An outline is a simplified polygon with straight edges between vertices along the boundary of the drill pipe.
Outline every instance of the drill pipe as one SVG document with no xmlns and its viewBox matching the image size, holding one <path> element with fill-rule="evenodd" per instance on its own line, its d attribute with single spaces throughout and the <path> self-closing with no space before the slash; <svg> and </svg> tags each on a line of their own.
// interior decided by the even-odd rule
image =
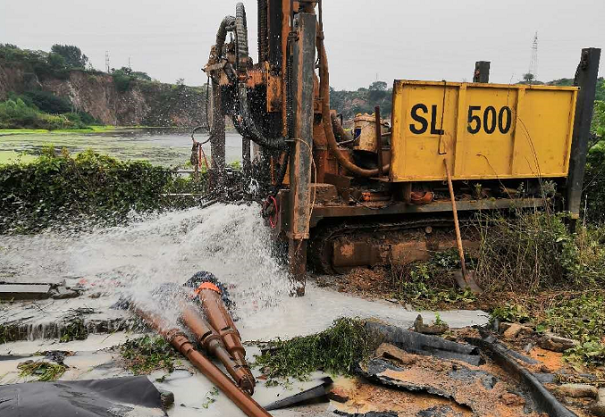
<svg viewBox="0 0 605 417">
<path fill-rule="evenodd" d="M 199 292 L 199 297 L 205 316 L 212 327 L 217 330 L 221 338 L 226 349 L 234 359 L 236 363 L 245 369 L 249 369 L 248 365 L 245 358 L 246 353 L 241 341 L 240 335 L 229 313 L 222 300 L 220 290 L 216 287 L 211 288 L 207 287 L 204 288 L 200 287 Z"/>
<path fill-rule="evenodd" d="M 182 354 L 203 374 L 215 385 L 235 404 L 249 417 L 271 417 L 271 415 L 247 394 L 238 388 L 233 381 L 224 374 L 208 359 L 194 348 L 190 340 L 177 328 L 171 328 L 167 322 L 157 315 L 146 311 L 134 305 L 133 311 L 143 320 L 163 337 L 176 349 Z"/>
<path fill-rule="evenodd" d="M 183 311 L 181 317 L 182 322 L 189 328 L 196 337 L 203 350 L 209 354 L 215 357 L 221 362 L 240 388 L 244 391 L 251 395 L 254 394 L 255 380 L 248 367 L 243 366 L 236 361 L 229 353 L 224 346 L 220 336 L 216 331 L 205 319 L 197 309 L 188 305 L 181 307 Z"/>
</svg>

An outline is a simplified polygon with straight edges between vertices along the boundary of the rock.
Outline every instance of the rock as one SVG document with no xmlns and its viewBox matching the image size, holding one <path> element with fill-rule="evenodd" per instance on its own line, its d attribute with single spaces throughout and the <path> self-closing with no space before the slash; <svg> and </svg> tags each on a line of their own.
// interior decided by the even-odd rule
<svg viewBox="0 0 605 417">
<path fill-rule="evenodd" d="M 600 388 L 598 391 L 598 399 L 596 403 L 590 407 L 590 411 L 593 415 L 601 417 L 605 417 L 605 388 Z"/>
<path fill-rule="evenodd" d="M 504 332 L 503 334 L 504 338 L 509 340 L 517 338 L 520 334 L 531 334 L 533 331 L 530 327 L 524 326 L 520 324 L 516 323 L 512 323 Z"/>
<path fill-rule="evenodd" d="M 567 397 L 576 398 L 586 398 L 584 397 L 593 398 L 597 398 L 599 393 L 597 389 L 593 386 L 584 384 L 565 384 L 557 388 L 557 392 L 562 395 Z"/>
<path fill-rule="evenodd" d="M 557 352 L 563 352 L 576 346 L 580 344 L 578 341 L 571 339 L 560 337 L 551 333 L 546 333 L 539 341 L 539 346 L 546 350 Z"/>
<path fill-rule="evenodd" d="M 445 323 L 441 324 L 436 324 L 428 325 L 424 324 L 423 317 L 420 315 L 418 315 L 414 323 L 414 330 L 419 333 L 433 335 L 438 335 L 443 334 L 449 330 L 449 326 Z"/>
<path fill-rule="evenodd" d="M 378 348 L 376 351 L 376 357 L 382 357 L 386 359 L 393 359 L 403 365 L 410 365 L 414 364 L 417 360 L 416 356 L 405 351 L 391 344 L 383 343 Z"/>
<path fill-rule="evenodd" d="M 167 409 L 174 405 L 175 399 L 173 392 L 167 391 L 160 391 L 160 396 L 163 408 L 166 410 Z"/>
<path fill-rule="evenodd" d="M 340 387 L 336 385 L 334 385 L 328 394 L 328 398 L 333 401 L 344 404 L 350 400 L 350 396 L 347 390 L 342 387 Z"/>
<path fill-rule="evenodd" d="M 501 399 L 502 403 L 508 406 L 522 406 L 526 403 L 525 399 L 518 395 L 513 393 L 507 392 L 509 393 L 504 393 L 501 397 Z"/>
</svg>

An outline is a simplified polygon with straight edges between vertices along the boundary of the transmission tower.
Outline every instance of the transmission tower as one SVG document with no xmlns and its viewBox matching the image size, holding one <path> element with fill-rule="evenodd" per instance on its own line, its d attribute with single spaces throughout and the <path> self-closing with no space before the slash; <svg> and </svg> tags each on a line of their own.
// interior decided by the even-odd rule
<svg viewBox="0 0 605 417">
<path fill-rule="evenodd" d="M 528 72 L 531 76 L 531 81 L 537 81 L 538 73 L 538 34 L 536 31 L 533 41 L 531 55 L 529 71 Z"/>
<path fill-rule="evenodd" d="M 106 51 L 105 54 L 105 62 L 106 70 L 109 75 L 110 72 L 110 60 L 109 51 Z"/>
</svg>

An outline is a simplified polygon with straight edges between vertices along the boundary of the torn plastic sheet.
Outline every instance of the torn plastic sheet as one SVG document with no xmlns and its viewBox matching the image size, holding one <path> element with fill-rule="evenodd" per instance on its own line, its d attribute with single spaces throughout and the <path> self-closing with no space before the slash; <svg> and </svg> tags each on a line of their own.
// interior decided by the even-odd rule
<svg viewBox="0 0 605 417">
<path fill-rule="evenodd" d="M 0 386 L 0 416 L 7 417 L 41 416 L 50 417 L 142 417 L 167 416 L 162 409 L 161 394 L 146 376 L 84 381 L 76 381 L 38 382 Z"/>
</svg>

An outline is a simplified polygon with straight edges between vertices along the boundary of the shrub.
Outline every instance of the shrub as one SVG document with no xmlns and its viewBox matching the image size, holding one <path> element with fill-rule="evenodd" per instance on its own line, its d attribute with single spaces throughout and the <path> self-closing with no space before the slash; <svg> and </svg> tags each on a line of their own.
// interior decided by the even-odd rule
<svg viewBox="0 0 605 417">
<path fill-rule="evenodd" d="M 36 162 L 29 164 L 18 163 L 0 166 L 0 233 L 32 233 L 48 228 L 78 223 L 79 227 L 123 224 L 128 222 L 130 211 L 144 213 L 167 209 L 189 207 L 197 203 L 193 200 L 181 200 L 165 197 L 166 193 L 186 192 L 198 194 L 204 192 L 205 180 L 195 181 L 178 178 L 171 170 L 140 161 L 124 162 L 88 151 L 72 157 L 65 151 L 57 156 L 53 148 L 47 148 Z"/>
<path fill-rule="evenodd" d="M 537 212 L 517 212 L 515 217 L 499 215 L 489 218 L 483 217 L 479 223 L 481 234 L 481 243 L 477 265 L 477 276 L 483 289 L 490 291 L 529 291 L 565 289 L 585 289 L 605 283 L 605 229 L 579 227 L 577 233 L 573 234 L 568 230 L 562 215 L 535 211 Z"/>
<path fill-rule="evenodd" d="M 72 111 L 73 106 L 70 100 L 59 97 L 50 92 L 39 90 L 33 90 L 31 91 L 27 91 L 24 95 L 30 103 L 36 106 L 40 111 L 52 114 L 60 114 L 67 113 Z"/>
</svg>

